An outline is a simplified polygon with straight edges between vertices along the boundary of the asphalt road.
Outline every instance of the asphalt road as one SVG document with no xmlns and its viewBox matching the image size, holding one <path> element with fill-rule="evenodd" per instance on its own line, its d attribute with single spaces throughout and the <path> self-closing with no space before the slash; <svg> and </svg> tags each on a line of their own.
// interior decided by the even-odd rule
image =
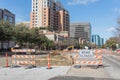
<svg viewBox="0 0 120 80">
<path fill-rule="evenodd" d="M 118 59 L 113 56 L 104 56 L 104 62 L 106 62 L 106 66 L 107 66 L 109 67 L 105 67 L 105 69 L 109 74 L 110 79 L 111 78 L 118 79 L 120 80 L 120 59 Z"/>
<path fill-rule="evenodd" d="M 77 69 L 73 67 L 70 69 L 70 71 L 65 75 L 67 76 L 61 76 L 55 77 L 49 80 L 120 80 L 120 57 L 119 59 L 112 55 L 103 55 L 103 61 L 104 67 L 102 68 L 94 69 L 88 68 L 90 67 L 85 67 Z"/>
</svg>

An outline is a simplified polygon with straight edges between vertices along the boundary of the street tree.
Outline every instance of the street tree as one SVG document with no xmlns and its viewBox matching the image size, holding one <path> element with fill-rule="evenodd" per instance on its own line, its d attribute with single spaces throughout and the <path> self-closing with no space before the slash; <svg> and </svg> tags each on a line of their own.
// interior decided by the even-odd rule
<svg viewBox="0 0 120 80">
<path fill-rule="evenodd" d="M 9 46 L 9 41 L 11 41 L 13 37 L 12 38 L 13 32 L 13 27 L 15 27 L 8 22 L 1 21 L 0 24 L 0 36 L 1 48 L 3 48 L 3 43 L 6 42 L 8 43 Z"/>
<path fill-rule="evenodd" d="M 116 37 L 120 38 L 120 18 L 119 17 L 117 23 L 118 23 L 117 27 L 115 29 L 115 33 Z"/>
<path fill-rule="evenodd" d="M 108 47 L 112 49 L 115 50 L 117 42 L 117 38 L 116 37 L 112 37 L 108 39 L 105 44 L 107 48 Z"/>
</svg>

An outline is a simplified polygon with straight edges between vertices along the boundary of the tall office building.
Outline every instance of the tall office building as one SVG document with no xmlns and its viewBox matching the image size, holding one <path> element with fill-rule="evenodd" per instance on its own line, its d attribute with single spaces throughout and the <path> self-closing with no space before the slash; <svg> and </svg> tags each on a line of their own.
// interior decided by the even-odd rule
<svg viewBox="0 0 120 80">
<path fill-rule="evenodd" d="M 51 29 L 53 31 L 68 31 L 69 29 L 69 12 L 65 9 L 61 3 L 55 0 L 32 0 L 32 11 L 30 17 L 31 15 L 30 20 L 31 18 L 30 23 L 30 25 L 31 29 L 33 27 L 43 27 Z"/>
<path fill-rule="evenodd" d="M 92 43 L 97 44 L 95 45 L 100 46 L 100 36 L 98 35 L 92 35 Z"/>
<path fill-rule="evenodd" d="M 92 43 L 96 44 L 98 46 L 102 46 L 104 43 L 104 39 L 102 38 L 98 35 L 92 35 Z"/>
<path fill-rule="evenodd" d="M 10 24 L 15 25 L 15 15 L 13 13 L 6 9 L 0 9 L 0 21 L 8 21 Z"/>
<path fill-rule="evenodd" d="M 80 22 L 82 23 L 72 23 L 70 26 L 70 33 L 69 33 L 71 38 L 84 39 L 86 41 L 91 42 L 91 26 L 89 22 L 83 22 L 85 23 Z"/>
<path fill-rule="evenodd" d="M 100 45 L 101 47 L 104 43 L 104 38 L 100 38 Z"/>
</svg>

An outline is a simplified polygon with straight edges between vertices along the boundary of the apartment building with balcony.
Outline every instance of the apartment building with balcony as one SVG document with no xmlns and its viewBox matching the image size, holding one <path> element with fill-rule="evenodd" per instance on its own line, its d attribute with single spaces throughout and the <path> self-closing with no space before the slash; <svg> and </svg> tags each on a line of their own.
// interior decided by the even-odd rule
<svg viewBox="0 0 120 80">
<path fill-rule="evenodd" d="M 69 12 L 65 9 L 61 3 L 55 0 L 32 0 L 32 11 L 30 17 L 30 25 L 31 29 L 33 27 L 39 27 L 37 28 L 44 27 L 50 29 L 52 31 L 57 31 L 55 32 L 64 31 L 68 31 L 69 29 L 69 25 L 70 27 L 69 23 L 70 19 L 69 21 Z"/>
</svg>

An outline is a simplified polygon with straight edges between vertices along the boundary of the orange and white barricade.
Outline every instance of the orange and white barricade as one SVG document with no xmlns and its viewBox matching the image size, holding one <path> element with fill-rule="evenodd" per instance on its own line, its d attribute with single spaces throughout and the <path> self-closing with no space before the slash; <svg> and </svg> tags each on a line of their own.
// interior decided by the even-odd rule
<svg viewBox="0 0 120 80">
<path fill-rule="evenodd" d="M 66 49 L 64 49 L 63 52 L 68 52 L 68 50 Z"/>
<path fill-rule="evenodd" d="M 104 53 L 103 52 L 103 50 L 101 49 L 95 49 L 97 50 L 93 50 L 93 51 L 96 55 Z"/>
<path fill-rule="evenodd" d="M 35 60 L 35 55 L 12 55 L 12 65 L 15 66 L 25 66 L 29 65 L 34 66 L 36 65 Z"/>
<path fill-rule="evenodd" d="M 35 52 L 35 49 L 15 49 L 11 48 L 11 51 L 16 53 L 17 52 L 27 52 L 25 53 L 30 52 L 32 52 L 30 53 Z"/>
<path fill-rule="evenodd" d="M 77 49 L 73 49 L 75 50 L 72 52 L 77 53 L 79 53 L 81 51 Z"/>
<path fill-rule="evenodd" d="M 98 53 L 94 53 L 94 51 L 90 50 L 89 50 L 81 50 L 79 53 L 74 56 L 74 64 L 77 65 L 96 65 L 97 66 L 102 65 L 102 54 L 96 54 L 99 53 L 101 52 L 99 51 L 96 52 Z"/>
<path fill-rule="evenodd" d="M 73 50 L 69 50 L 65 49 L 64 51 L 63 49 L 63 52 L 70 53 L 79 53 L 80 50 L 75 49 Z"/>
</svg>

